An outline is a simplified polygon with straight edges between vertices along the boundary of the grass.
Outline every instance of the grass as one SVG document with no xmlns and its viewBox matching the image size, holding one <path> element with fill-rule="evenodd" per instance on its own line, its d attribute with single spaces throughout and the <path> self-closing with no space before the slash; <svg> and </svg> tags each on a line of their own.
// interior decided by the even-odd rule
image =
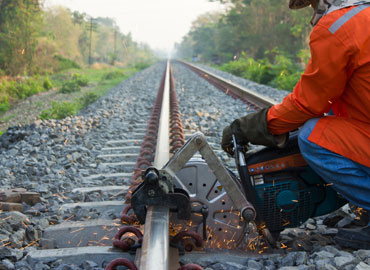
<svg viewBox="0 0 370 270">
<path fill-rule="evenodd" d="M 66 70 L 63 70 L 55 74 L 40 76 L 41 75 L 18 77 L 19 78 L 0 77 L 0 116 L 9 110 L 20 101 L 40 92 L 53 89 L 66 95 L 65 101 L 49 103 L 50 108 L 41 112 L 40 119 L 48 119 L 52 118 L 61 119 L 69 115 L 75 115 L 82 109 L 94 102 L 100 97 L 104 95 L 111 89 L 126 79 L 147 66 L 143 65 L 127 68 L 106 67 L 102 68 L 90 68 L 82 69 L 77 66 L 69 65 L 67 62 L 66 67 L 73 67 Z M 16 116 L 11 115 L 6 117 L 0 118 L 0 121 L 6 122 Z M 41 101 L 37 101 L 36 106 L 41 109 L 44 105 Z M 71 95 L 76 98 L 71 101 Z"/>
<path fill-rule="evenodd" d="M 39 117 L 43 120 L 48 119 L 62 119 L 72 115 L 76 114 L 78 110 L 78 105 L 77 103 L 64 101 L 65 102 L 52 102 L 51 104 L 51 108 L 46 110 L 42 111 Z"/>
<path fill-rule="evenodd" d="M 116 86 L 124 80 L 133 75 L 133 74 L 139 70 L 132 68 L 126 69 L 112 68 L 104 69 L 95 69 L 73 70 L 58 74 L 54 76 L 54 85 L 60 85 L 59 92 L 67 94 L 82 90 L 80 86 L 87 86 L 80 97 L 76 98 L 71 102 L 67 101 L 59 102 L 52 102 L 51 106 L 48 110 L 43 110 L 40 115 L 40 119 L 62 119 L 68 116 L 75 115 L 81 110 L 94 102 L 107 93 L 112 88 Z M 71 78 L 68 80 L 63 82 L 66 78 Z"/>
<path fill-rule="evenodd" d="M 35 104 L 37 108 L 42 108 L 43 103 L 41 102 L 43 101 L 37 101 Z"/>
<path fill-rule="evenodd" d="M 0 117 L 0 122 L 7 122 L 12 119 L 17 115 L 13 114 L 10 114 L 10 115 L 2 117 L 1 119 Z"/>
</svg>

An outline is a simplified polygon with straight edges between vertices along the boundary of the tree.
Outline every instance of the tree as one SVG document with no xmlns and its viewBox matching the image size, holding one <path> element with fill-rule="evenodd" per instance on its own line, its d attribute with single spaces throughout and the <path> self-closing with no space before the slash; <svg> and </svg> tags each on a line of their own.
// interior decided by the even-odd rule
<svg viewBox="0 0 370 270">
<path fill-rule="evenodd" d="M 37 40 L 40 34 L 41 20 L 41 12 L 40 5 L 38 0 L 4 0 L 0 2 L 0 68 L 7 71 L 9 74 L 14 75 L 21 74 L 25 72 L 32 72 L 32 61 L 36 50 Z"/>
<path fill-rule="evenodd" d="M 288 8 L 288 4 L 277 0 L 216 0 L 224 3 L 228 3 L 228 11 L 224 14 L 217 14 L 213 18 L 209 15 L 203 15 L 194 23 L 192 28 L 180 44 L 177 45 L 179 55 L 185 55 L 190 58 L 189 52 L 195 53 L 202 59 L 206 61 L 211 61 L 215 54 L 221 62 L 226 62 L 238 57 L 243 52 L 256 59 L 262 59 L 266 57 L 265 51 L 273 51 L 276 47 L 280 51 L 297 58 L 296 61 L 301 61 L 297 54 L 306 55 L 301 53 L 302 50 L 307 50 L 308 45 L 307 38 L 311 29 L 309 22 L 311 10 L 307 9 L 297 11 L 293 11 Z M 271 61 L 275 56 L 269 56 Z M 191 40 L 191 50 L 189 46 Z"/>
</svg>

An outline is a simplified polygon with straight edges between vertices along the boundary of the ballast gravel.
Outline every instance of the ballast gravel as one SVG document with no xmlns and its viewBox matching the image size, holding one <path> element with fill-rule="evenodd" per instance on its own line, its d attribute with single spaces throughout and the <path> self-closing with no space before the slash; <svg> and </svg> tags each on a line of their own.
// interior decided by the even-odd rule
<svg viewBox="0 0 370 270">
<path fill-rule="evenodd" d="M 109 158 L 101 157 L 103 149 L 118 145 L 121 140 L 133 139 L 132 147 L 138 147 L 151 112 L 163 72 L 165 68 L 165 63 L 159 63 L 138 73 L 110 91 L 107 95 L 91 105 L 77 116 L 59 120 L 37 121 L 31 125 L 11 127 L 0 139 L 0 189 L 22 187 L 42 194 L 42 201 L 34 206 L 24 205 L 24 213 L 14 212 L 0 212 L 0 269 L 11 270 L 47 269 L 68 270 L 102 270 L 102 266 L 92 261 L 83 261 L 78 265 L 65 264 L 62 260 L 53 260 L 38 263 L 33 269 L 26 260 L 28 252 L 37 248 L 43 230 L 52 224 L 57 224 L 70 220 L 86 220 L 103 217 L 110 219 L 118 218 L 112 212 L 106 211 L 102 213 L 94 209 L 86 210 L 82 209 L 64 210 L 60 207 L 67 203 L 90 202 L 97 201 L 124 200 L 124 193 L 115 197 L 114 193 L 94 191 L 82 192 L 73 189 L 84 187 L 121 185 L 124 189 L 129 187 L 130 176 L 112 177 L 106 175 L 113 173 L 132 172 L 134 165 L 109 166 Z M 247 269 L 286 270 L 359 270 L 370 269 L 370 251 L 362 250 L 344 250 L 334 244 L 331 240 L 337 229 L 339 222 L 345 219 L 353 221 L 354 215 L 347 209 L 341 212 L 332 214 L 332 220 L 338 221 L 330 227 L 326 227 L 324 218 L 311 219 L 299 228 L 282 233 L 282 238 L 288 246 L 303 235 L 312 236 L 311 245 L 305 250 L 293 250 L 280 249 L 268 254 L 249 254 L 238 260 L 228 260 L 228 256 L 212 258 L 205 255 L 198 263 L 207 270 L 243 270 Z M 197 130 L 203 132 L 213 148 L 224 163 L 231 169 L 235 169 L 232 159 L 221 151 L 220 142 L 223 128 L 236 118 L 253 111 L 240 101 L 225 95 L 197 75 L 180 64 L 174 63 L 173 67 L 180 110 L 186 135 L 190 135 Z M 270 97 L 280 101 L 286 93 L 250 82 L 244 82 L 245 86 L 261 93 L 273 92 Z M 134 155 L 124 159 L 131 164 L 137 162 Z M 223 74 L 237 83 L 246 80 Z M 181 263 L 191 263 L 184 259 Z M 136 149 L 132 154 L 139 153 Z"/>
</svg>

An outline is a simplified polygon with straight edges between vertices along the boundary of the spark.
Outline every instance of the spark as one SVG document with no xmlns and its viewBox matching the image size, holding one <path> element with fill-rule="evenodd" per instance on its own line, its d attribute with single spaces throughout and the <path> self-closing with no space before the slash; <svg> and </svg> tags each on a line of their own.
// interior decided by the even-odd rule
<svg viewBox="0 0 370 270">
<path fill-rule="evenodd" d="M 2 245 L 0 245 L 0 248 L 7 246 L 11 244 L 11 242 L 7 242 L 9 243 L 6 243 Z"/>
<path fill-rule="evenodd" d="M 72 214 L 72 215 L 63 221 L 64 222 L 66 222 L 73 218 L 75 215 L 76 214 Z"/>
<path fill-rule="evenodd" d="M 36 239 L 36 240 L 30 243 L 24 247 L 20 248 L 22 250 L 30 246 L 35 245 L 38 241 L 39 243 L 40 239 Z"/>
<path fill-rule="evenodd" d="M 288 247 L 283 243 L 280 243 L 281 245 L 281 247 L 279 248 L 284 249 Z"/>
<path fill-rule="evenodd" d="M 78 229 L 77 229 L 73 231 L 69 232 L 72 234 L 83 230 L 86 228 L 80 228 Z"/>
</svg>

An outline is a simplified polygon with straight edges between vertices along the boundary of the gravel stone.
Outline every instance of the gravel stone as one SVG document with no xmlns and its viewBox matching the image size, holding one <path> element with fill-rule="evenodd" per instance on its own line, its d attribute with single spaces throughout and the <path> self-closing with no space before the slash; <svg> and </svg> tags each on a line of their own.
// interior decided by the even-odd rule
<svg viewBox="0 0 370 270">
<path fill-rule="evenodd" d="M 263 267 L 264 266 L 260 263 L 253 260 L 249 260 L 248 263 L 248 268 L 256 269 L 257 270 L 261 270 Z"/>
<path fill-rule="evenodd" d="M 0 248 L 0 259 L 7 259 L 5 258 L 12 260 L 12 261 L 19 260 L 23 257 L 23 252 L 21 250 L 15 249 L 11 249 L 7 247 L 4 247 Z"/>
<path fill-rule="evenodd" d="M 322 266 L 318 266 L 317 269 L 318 270 L 337 270 L 337 268 L 329 264 L 326 264 Z"/>
<path fill-rule="evenodd" d="M 295 252 L 291 252 L 293 253 L 289 253 L 282 259 L 281 263 L 281 266 L 295 266 L 297 255 Z"/>
<path fill-rule="evenodd" d="M 370 250 L 357 250 L 359 251 L 355 251 L 354 254 L 354 255 L 358 257 L 362 260 L 369 258 L 370 258 Z"/>
<path fill-rule="evenodd" d="M 98 267 L 98 266 L 95 262 L 91 261 L 84 261 L 82 264 L 82 269 L 87 270 L 93 270 L 93 269 Z"/>
<path fill-rule="evenodd" d="M 9 260 L 7 259 L 5 259 L 1 261 L 0 264 L 0 269 L 5 270 L 14 270 L 15 268 L 14 264 Z"/>
<path fill-rule="evenodd" d="M 331 265 L 331 259 L 326 258 L 324 259 L 316 260 L 315 263 L 316 267 L 319 268 L 326 267 L 326 265 Z"/>
<path fill-rule="evenodd" d="M 353 269 L 356 270 L 370 270 L 370 265 L 366 264 L 362 262 L 361 262 Z"/>
<path fill-rule="evenodd" d="M 316 252 L 311 256 L 313 257 L 317 260 L 328 258 L 333 258 L 335 255 L 333 253 L 323 250 L 322 251 Z"/>
<path fill-rule="evenodd" d="M 335 257 L 334 260 L 335 265 L 338 267 L 343 266 L 341 265 L 347 264 L 353 261 L 354 258 L 352 257 L 353 258 L 346 256 L 338 256 L 340 257 Z"/>
<path fill-rule="evenodd" d="M 42 232 L 51 225 L 71 221 L 81 221 L 97 218 L 116 219 L 117 215 L 108 210 L 101 213 L 96 209 L 83 209 L 78 207 L 64 212 L 61 205 L 68 203 L 107 201 L 113 198 L 123 201 L 126 194 L 105 193 L 100 191 L 87 193 L 73 192 L 74 188 L 116 185 L 125 187 L 130 185 L 131 177 L 108 177 L 103 174 L 122 173 L 133 173 L 134 166 L 111 166 L 110 162 L 123 161 L 118 158 L 99 158 L 104 148 L 111 147 L 107 142 L 132 139 L 135 134 L 145 132 L 145 126 L 149 119 L 160 83 L 162 73 L 165 67 L 165 63 L 159 63 L 136 74 L 111 90 L 107 95 L 85 109 L 79 115 L 60 120 L 37 121 L 29 125 L 11 127 L 0 138 L 0 185 L 3 190 L 22 187 L 30 191 L 41 193 L 41 201 L 33 206 L 23 205 L 25 212 L 0 213 L 0 241 L 8 246 L 0 248 L 0 260 L 4 263 L 12 263 L 17 270 L 32 269 L 27 263 L 21 260 L 29 251 L 40 247 L 25 247 L 42 236 Z M 307 270 L 332 269 L 348 263 L 342 270 L 364 270 L 370 263 L 370 252 L 365 250 L 354 251 L 344 250 L 336 246 L 332 239 L 340 226 L 351 226 L 354 217 L 349 208 L 345 207 L 329 215 L 310 219 L 299 228 L 283 230 L 279 240 L 290 248 L 284 249 L 275 249 L 252 259 L 247 257 L 242 264 L 229 262 L 227 255 L 216 261 L 207 259 L 206 254 L 199 264 L 209 270 L 243 270 L 247 269 L 270 270 Z M 197 131 L 203 132 L 217 155 L 231 171 L 236 172 L 235 162 L 221 150 L 220 144 L 223 128 L 228 125 L 235 119 L 255 110 L 242 102 L 226 95 L 182 65 L 174 63 L 173 68 L 177 96 L 185 134 L 191 134 Z M 213 70 L 217 75 L 222 76 L 261 94 L 266 94 L 279 103 L 289 92 L 258 84 L 217 70 Z M 85 261 L 79 266 L 66 264 L 62 261 L 54 259 L 36 265 L 36 269 L 79 270 L 101 270 L 94 261 Z M 56 246 L 50 239 L 41 239 L 40 244 L 41 248 Z M 135 146 L 139 146 L 142 138 L 138 137 Z M 135 162 L 137 157 L 123 160 Z M 140 150 L 133 150 L 132 155 Z M 113 151 L 108 154 L 117 154 Z"/>
</svg>

